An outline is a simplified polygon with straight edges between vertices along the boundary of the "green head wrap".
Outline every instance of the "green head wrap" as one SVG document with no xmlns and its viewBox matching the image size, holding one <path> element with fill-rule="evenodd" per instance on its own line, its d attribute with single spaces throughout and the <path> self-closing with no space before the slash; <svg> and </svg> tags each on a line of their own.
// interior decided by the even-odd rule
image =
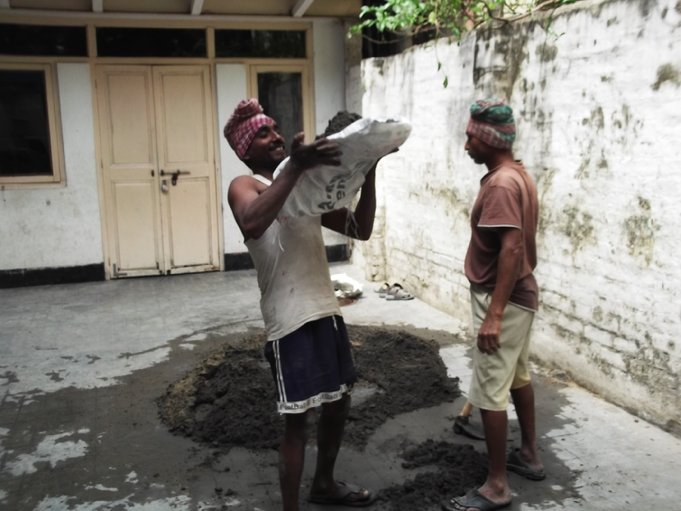
<svg viewBox="0 0 681 511">
<path fill-rule="evenodd" d="M 468 135 L 474 136 L 491 146 L 503 149 L 510 149 L 515 139 L 516 131 L 512 108 L 502 101 L 495 99 L 488 99 L 484 100 L 479 100 L 472 104 L 470 108 L 470 119 L 466 131 Z"/>
</svg>

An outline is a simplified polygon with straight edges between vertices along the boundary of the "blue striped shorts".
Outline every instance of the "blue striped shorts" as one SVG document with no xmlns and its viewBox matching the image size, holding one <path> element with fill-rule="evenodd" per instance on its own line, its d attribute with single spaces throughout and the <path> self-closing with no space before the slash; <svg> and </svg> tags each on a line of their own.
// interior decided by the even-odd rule
<svg viewBox="0 0 681 511">
<path fill-rule="evenodd" d="M 277 408 L 279 413 L 302 413 L 321 404 L 338 400 L 346 393 L 350 391 L 357 378 L 350 345 L 345 324 L 341 316 L 330 316 L 306 323 L 302 327 L 280 339 L 266 342 L 264 353 L 270 365 L 277 392 Z"/>
</svg>

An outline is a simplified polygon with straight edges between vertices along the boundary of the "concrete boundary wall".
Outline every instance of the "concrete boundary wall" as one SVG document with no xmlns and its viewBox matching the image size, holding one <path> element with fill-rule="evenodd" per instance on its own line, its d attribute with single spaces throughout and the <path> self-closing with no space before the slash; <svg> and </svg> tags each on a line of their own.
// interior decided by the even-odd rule
<svg viewBox="0 0 681 511">
<path fill-rule="evenodd" d="M 391 58 L 365 60 L 348 74 L 348 105 L 361 105 L 363 116 L 384 117 L 404 116 L 412 122 L 413 134 L 399 152 L 386 158 L 378 168 L 378 221 L 375 235 L 369 242 L 355 246 L 353 261 L 364 266 L 368 279 L 398 281 L 423 300 L 467 322 L 469 315 L 468 284 L 461 270 L 470 233 L 468 214 L 485 168 L 475 165 L 463 151 L 469 104 L 477 98 L 492 95 L 507 97 L 516 112 L 518 135 L 515 150 L 537 182 L 541 207 L 537 277 L 541 287 L 541 308 L 534 327 L 533 354 L 541 363 L 560 368 L 582 385 L 679 435 L 681 431 L 681 398 L 678 391 L 681 368 L 681 343 L 676 337 L 681 328 L 681 238 L 677 227 L 681 211 L 681 157 L 678 149 L 681 138 L 681 0 L 623 1 L 584 2 L 555 13 L 548 32 L 534 19 L 499 30 L 479 30 L 458 44 L 442 41 L 417 47 Z"/>
</svg>

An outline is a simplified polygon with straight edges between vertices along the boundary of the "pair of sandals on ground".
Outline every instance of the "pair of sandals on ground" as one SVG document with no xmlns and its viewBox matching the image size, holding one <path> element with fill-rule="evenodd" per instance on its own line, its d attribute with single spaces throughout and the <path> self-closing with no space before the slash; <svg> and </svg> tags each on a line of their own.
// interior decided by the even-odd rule
<svg viewBox="0 0 681 511">
<path fill-rule="evenodd" d="M 411 300 L 415 297 L 403 288 L 403 286 L 398 283 L 390 284 L 386 282 L 377 289 L 379 296 L 388 300 Z"/>
<path fill-rule="evenodd" d="M 494 502 L 483 495 L 476 489 L 469 491 L 464 497 L 456 497 L 442 503 L 442 509 L 445 511 L 462 511 L 470 509 L 474 509 L 482 511 L 491 511 L 505 508 L 511 506 L 512 500 L 500 503 Z M 508 453 L 506 466 L 507 470 L 518 474 L 530 480 L 539 481 L 545 479 L 546 474 L 544 469 L 536 469 L 530 466 L 522 457 L 520 453 L 520 449 L 516 448 Z"/>
</svg>

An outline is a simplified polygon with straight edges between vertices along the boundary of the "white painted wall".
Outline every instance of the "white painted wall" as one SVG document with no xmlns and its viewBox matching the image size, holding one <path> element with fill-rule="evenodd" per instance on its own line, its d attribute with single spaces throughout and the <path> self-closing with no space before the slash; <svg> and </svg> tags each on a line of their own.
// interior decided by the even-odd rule
<svg viewBox="0 0 681 511">
<path fill-rule="evenodd" d="M 315 134 L 324 133 L 329 120 L 338 112 L 346 109 L 345 100 L 345 54 L 344 50 L 345 28 L 342 22 L 338 20 L 323 20 L 313 22 L 313 64 L 315 107 Z M 332 231 L 324 229 L 323 234 L 326 245 L 335 245 L 347 243 L 347 238 Z"/>
<path fill-rule="evenodd" d="M 494 94 L 508 97 L 516 112 L 518 131 L 515 156 L 523 159 L 537 182 L 541 205 L 537 277 L 541 287 L 541 307 L 534 329 L 533 354 L 544 363 L 561 367 L 583 384 L 652 421 L 681 433 L 681 398 L 678 391 L 681 371 L 681 344 L 676 337 L 681 328 L 681 238 L 676 230 L 681 212 L 681 157 L 677 148 L 681 135 L 681 7 L 677 0 L 584 2 L 555 14 L 549 34 L 535 22 L 523 22 L 502 33 L 482 31 L 471 35 L 459 45 L 440 41 L 390 58 L 365 60 L 361 67 L 361 87 L 347 85 L 360 96 L 363 115 L 379 117 L 403 115 L 413 122 L 413 134 L 399 152 L 386 158 L 378 169 L 380 231 L 353 256 L 375 280 L 399 281 L 421 298 L 465 321 L 469 316 L 468 284 L 461 270 L 470 233 L 468 214 L 485 170 L 472 162 L 463 151 L 469 104 L 477 98 Z M 449 87 L 441 85 L 446 74 Z"/>
<path fill-rule="evenodd" d="M 313 25 L 313 53 L 315 108 L 315 130 L 316 134 L 322 133 L 326 128 L 328 122 L 336 113 L 345 109 L 345 53 L 344 48 L 345 28 L 342 22 L 337 20 L 315 21 Z"/>
<path fill-rule="evenodd" d="M 103 263 L 103 258 L 100 215 L 94 140 L 93 103 L 89 65 L 77 63 L 64 63 L 57 66 L 57 73 L 65 165 L 66 185 L 55 185 L 0 189 L 0 270 L 65 267 Z"/>
<path fill-rule="evenodd" d="M 248 167 L 239 159 L 231 148 L 222 134 L 225 125 L 239 101 L 248 97 L 247 75 L 246 66 L 239 64 L 217 64 L 216 68 L 218 123 L 218 131 L 220 138 L 220 165 L 222 210 L 224 230 L 224 253 L 245 253 L 247 249 L 243 241 L 243 237 L 235 221 L 227 200 L 227 192 L 230 182 L 239 175 L 250 174 Z"/>
</svg>

